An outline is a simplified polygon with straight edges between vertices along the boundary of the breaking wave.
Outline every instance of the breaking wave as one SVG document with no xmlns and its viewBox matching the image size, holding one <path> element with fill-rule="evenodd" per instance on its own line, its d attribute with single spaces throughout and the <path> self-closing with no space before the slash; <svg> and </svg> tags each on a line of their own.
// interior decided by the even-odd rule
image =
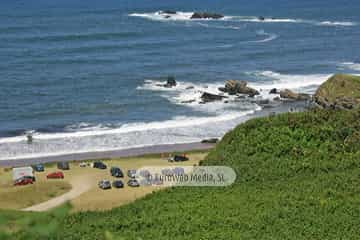
<svg viewBox="0 0 360 240">
<path fill-rule="evenodd" d="M 360 71 L 360 63 L 350 62 L 344 62 L 339 64 L 338 63 L 339 67 L 356 71 Z"/>
<path fill-rule="evenodd" d="M 222 18 L 217 20 L 213 19 L 190 19 L 194 12 L 183 12 L 179 11 L 174 14 L 168 14 L 161 11 L 146 13 L 132 13 L 127 16 L 134 17 L 139 17 L 155 21 L 216 21 L 221 21 L 242 22 L 265 23 L 292 23 L 305 24 L 309 24 L 317 26 L 341 26 L 346 27 L 355 26 L 359 24 L 357 22 L 345 21 L 321 21 L 300 19 L 284 18 L 265 17 L 249 16 L 225 16 Z M 238 29 L 238 25 L 234 27 L 229 27 L 229 29 Z M 226 26 L 223 28 L 227 28 Z"/>
</svg>

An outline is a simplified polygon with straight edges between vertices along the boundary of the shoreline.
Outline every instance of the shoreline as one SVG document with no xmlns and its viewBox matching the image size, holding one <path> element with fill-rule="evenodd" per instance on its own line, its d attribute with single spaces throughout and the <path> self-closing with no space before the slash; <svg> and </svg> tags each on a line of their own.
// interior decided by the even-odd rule
<svg viewBox="0 0 360 240">
<path fill-rule="evenodd" d="M 80 161 L 102 159 L 108 159 L 124 157 L 133 157 L 145 155 L 150 154 L 158 154 L 163 153 L 178 152 L 200 150 L 209 150 L 213 148 L 216 144 L 208 144 L 196 142 L 191 143 L 173 144 L 156 145 L 150 146 L 132 148 L 117 150 L 108 151 L 90 152 L 81 153 L 69 154 L 54 156 L 49 156 L 30 158 L 22 158 L 10 160 L 0 160 L 0 167 L 12 167 L 25 166 L 37 164 L 42 163 L 52 163 L 61 162 Z"/>
<path fill-rule="evenodd" d="M 52 156 L 32 157 L 4 160 L 0 160 L 0 167 L 10 167 L 27 166 L 42 163 L 52 163 L 64 161 L 78 161 L 102 159 L 107 159 L 123 157 L 133 157 L 150 154 L 154 154 L 200 150 L 208 150 L 214 147 L 217 144 L 206 144 L 199 142 L 192 142 L 190 143 L 173 143 L 129 148 L 125 149 L 102 151 L 93 151 L 78 153 L 61 154 Z M 268 116 L 274 114 L 279 114 L 289 112 L 291 108 L 294 111 L 304 111 L 306 108 L 306 102 L 300 101 L 283 101 L 279 105 L 268 108 L 264 108 L 251 114 L 244 116 L 238 125 L 243 123 L 251 119 Z"/>
</svg>

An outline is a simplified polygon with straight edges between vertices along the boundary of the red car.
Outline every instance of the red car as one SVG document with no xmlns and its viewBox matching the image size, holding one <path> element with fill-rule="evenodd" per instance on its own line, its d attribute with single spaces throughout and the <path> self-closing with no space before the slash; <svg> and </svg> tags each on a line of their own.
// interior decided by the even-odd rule
<svg viewBox="0 0 360 240">
<path fill-rule="evenodd" d="M 22 186 L 24 185 L 33 184 L 33 182 L 34 182 L 32 178 L 24 177 L 22 177 L 18 179 L 14 182 L 14 186 Z"/>
<path fill-rule="evenodd" d="M 52 172 L 54 173 L 50 173 L 47 175 L 47 179 L 62 179 L 64 178 L 64 174 L 61 172 Z"/>
</svg>

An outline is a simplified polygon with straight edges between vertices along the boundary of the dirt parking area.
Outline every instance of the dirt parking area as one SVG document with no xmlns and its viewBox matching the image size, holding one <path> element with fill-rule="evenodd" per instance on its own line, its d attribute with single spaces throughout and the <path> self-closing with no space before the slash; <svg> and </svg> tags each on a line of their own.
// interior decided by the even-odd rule
<svg viewBox="0 0 360 240">
<path fill-rule="evenodd" d="M 107 165 L 107 170 L 102 170 L 89 167 L 91 166 L 80 167 L 78 162 L 74 162 L 70 163 L 70 170 L 63 171 L 65 178 L 62 180 L 47 180 L 46 175 L 51 172 L 59 171 L 55 164 L 45 165 L 45 172 L 36 173 L 37 182 L 33 186 L 15 187 L 11 186 L 11 171 L 6 172 L 2 168 L 0 172 L 0 207 L 6 209 L 21 209 L 29 211 L 45 211 L 60 205 L 68 201 L 73 205 L 73 211 L 100 210 L 106 210 L 126 204 L 153 192 L 161 189 L 161 187 L 147 186 L 135 187 L 135 188 L 127 186 L 128 177 L 126 172 L 130 169 L 137 169 L 146 166 L 176 166 L 197 165 L 206 155 L 206 153 L 192 153 L 187 155 L 190 160 L 185 162 L 171 163 L 167 161 L 167 157 L 151 156 L 114 159 L 101 161 Z M 125 186 L 120 189 L 113 188 L 108 190 L 103 190 L 98 187 L 98 182 L 103 179 L 111 181 L 118 179 L 122 180 Z M 10 205 L 10 200 L 2 197 L 2 190 L 6 196 L 6 189 L 15 189 L 16 193 L 16 197 L 11 200 L 19 203 L 21 198 L 26 199 L 30 197 L 31 201 L 30 200 L 20 204 Z M 124 178 L 115 178 L 110 175 L 110 170 L 111 166 L 120 167 L 125 175 Z M 39 189 L 33 193 L 33 188 Z M 40 198 L 42 195 L 49 196 Z M 90 163 L 94 161 L 84 161 Z M 60 189 L 55 191 L 54 189 Z"/>
</svg>

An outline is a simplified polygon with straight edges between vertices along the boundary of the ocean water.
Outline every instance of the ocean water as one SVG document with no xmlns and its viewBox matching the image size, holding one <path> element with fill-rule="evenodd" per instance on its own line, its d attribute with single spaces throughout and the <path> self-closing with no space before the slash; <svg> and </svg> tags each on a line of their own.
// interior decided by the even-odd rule
<svg viewBox="0 0 360 240">
<path fill-rule="evenodd" d="M 194 142 L 209 137 L 220 137 L 254 112 L 261 112 L 262 108 L 251 100 L 198 104 L 203 91 L 218 93 L 217 89 L 228 79 L 248 80 L 249 85 L 261 90 L 260 99 L 271 98 L 267 90 L 276 87 L 311 93 L 332 74 L 338 72 L 360 74 L 360 2 L 356 0 L 271 1 L 267 0 L 242 1 L 236 0 L 204 0 L 200 1 L 180 0 L 165 1 L 133 0 L 84 1 L 76 0 L 1 0 L 0 8 L 0 160 L 127 148 L 157 144 Z M 193 11 L 206 11 L 222 13 L 226 18 L 219 20 L 189 20 Z M 179 84 L 176 88 L 166 89 L 156 86 L 164 81 L 169 74 L 175 76 Z M 34 144 L 26 144 L 25 131 L 34 131 Z M 179 12 L 168 19 L 158 13 L 162 10 L 174 10 Z M 265 16 L 265 21 L 258 20 L 258 16 Z M 192 104 L 183 102 L 193 100 Z"/>
</svg>

